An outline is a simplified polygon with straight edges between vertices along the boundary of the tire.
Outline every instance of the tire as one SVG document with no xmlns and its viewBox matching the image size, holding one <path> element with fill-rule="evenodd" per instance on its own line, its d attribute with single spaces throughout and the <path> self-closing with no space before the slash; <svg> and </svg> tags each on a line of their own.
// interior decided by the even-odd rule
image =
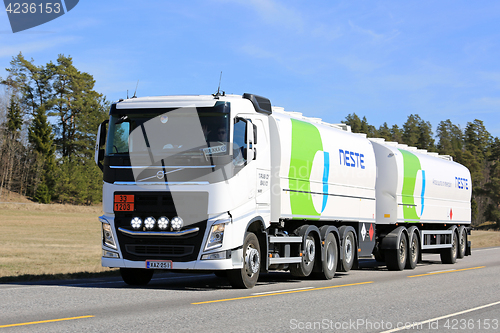
<svg viewBox="0 0 500 333">
<path fill-rule="evenodd" d="M 298 277 L 306 277 L 310 275 L 313 270 L 316 257 L 316 245 L 313 235 L 309 234 L 306 239 L 305 243 L 305 250 L 302 256 L 302 261 L 297 264 L 290 264 L 290 272 L 293 276 Z"/>
<path fill-rule="evenodd" d="M 414 269 L 416 266 L 418 262 L 420 253 L 420 248 L 418 236 L 416 232 L 414 232 L 411 236 L 411 238 L 409 242 L 408 249 L 407 259 L 405 267 L 407 269 Z"/>
<path fill-rule="evenodd" d="M 458 250 L 458 240 L 457 233 L 453 231 L 452 236 L 452 247 L 441 250 L 440 254 L 441 260 L 443 264 L 453 264 L 456 262 Z"/>
<path fill-rule="evenodd" d="M 154 274 L 154 270 L 134 268 L 120 268 L 120 273 L 123 280 L 126 284 L 134 286 L 144 286 L 148 284 L 152 278 L 153 274 Z"/>
<path fill-rule="evenodd" d="M 352 231 L 348 231 L 344 240 L 343 245 L 341 251 L 343 251 L 343 255 L 341 260 L 339 260 L 338 265 L 338 271 L 345 272 L 350 271 L 353 266 L 355 260 L 356 252 L 356 245 L 354 233 Z"/>
<path fill-rule="evenodd" d="M 325 244 L 322 249 L 323 253 L 322 268 L 322 272 L 318 274 L 321 278 L 328 280 L 334 277 L 338 262 L 338 251 L 337 242 L 335 237 L 332 233 L 328 233 L 325 240 Z"/>
<path fill-rule="evenodd" d="M 457 258 L 460 259 L 464 258 L 467 248 L 467 233 L 465 228 L 463 227 L 462 226 L 459 230 L 458 237 L 458 247 Z"/>
<path fill-rule="evenodd" d="M 402 271 L 405 267 L 407 261 L 408 251 L 408 243 L 406 234 L 402 232 L 400 239 L 398 243 L 398 249 L 386 250 L 385 252 L 385 256 L 387 268 L 392 271 Z"/>
<path fill-rule="evenodd" d="M 243 257 L 244 259 L 243 268 L 231 270 L 227 271 L 227 277 L 233 288 L 244 289 L 248 289 L 252 288 L 256 285 L 259 275 L 261 264 L 261 256 L 259 242 L 257 236 L 253 233 L 247 231 L 243 245 Z"/>
</svg>

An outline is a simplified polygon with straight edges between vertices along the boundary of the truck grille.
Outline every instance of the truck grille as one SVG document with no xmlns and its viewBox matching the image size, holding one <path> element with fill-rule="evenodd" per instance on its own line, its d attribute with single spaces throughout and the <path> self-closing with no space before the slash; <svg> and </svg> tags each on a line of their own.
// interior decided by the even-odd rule
<svg viewBox="0 0 500 333">
<path fill-rule="evenodd" d="M 118 240 L 124 259 L 141 261 L 153 258 L 159 260 L 170 260 L 180 262 L 184 262 L 196 260 L 201 247 L 206 228 L 208 204 L 208 192 L 189 192 L 175 193 L 173 198 L 171 192 L 115 192 L 115 194 L 123 194 L 134 195 L 134 212 L 115 212 L 115 225 Z M 150 215 L 157 219 L 161 216 L 165 216 L 171 220 L 175 216 L 181 216 L 185 223 L 184 229 L 199 228 L 198 232 L 181 236 L 132 236 L 120 232 L 118 228 L 131 230 L 130 221 L 136 215 L 143 220 Z"/>
</svg>

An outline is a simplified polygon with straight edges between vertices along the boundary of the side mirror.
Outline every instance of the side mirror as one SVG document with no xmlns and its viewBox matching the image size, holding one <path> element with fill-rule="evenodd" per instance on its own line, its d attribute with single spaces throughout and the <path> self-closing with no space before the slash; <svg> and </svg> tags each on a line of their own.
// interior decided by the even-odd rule
<svg viewBox="0 0 500 333">
<path fill-rule="evenodd" d="M 109 121 L 110 120 L 105 120 L 99 125 L 97 133 L 95 150 L 94 159 L 95 157 L 95 162 L 101 170 L 103 170 L 103 166 L 101 162 L 104 158 L 104 153 L 105 153 L 103 148 L 106 142 L 106 137 L 107 131 L 106 126 Z"/>
</svg>

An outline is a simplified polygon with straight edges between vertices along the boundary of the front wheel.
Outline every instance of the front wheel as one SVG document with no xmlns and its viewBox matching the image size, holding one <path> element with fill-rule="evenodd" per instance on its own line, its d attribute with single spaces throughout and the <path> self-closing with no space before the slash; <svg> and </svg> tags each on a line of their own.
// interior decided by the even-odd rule
<svg viewBox="0 0 500 333">
<path fill-rule="evenodd" d="M 148 284 L 152 278 L 154 270 L 135 268 L 120 268 L 120 273 L 123 280 L 126 284 L 134 286 L 143 286 Z"/>
<path fill-rule="evenodd" d="M 234 288 L 245 289 L 253 288 L 256 284 L 259 276 L 261 260 L 260 248 L 257 236 L 253 233 L 247 231 L 243 246 L 243 257 L 244 259 L 243 268 L 231 270 L 227 272 L 227 277 L 230 283 Z"/>
</svg>

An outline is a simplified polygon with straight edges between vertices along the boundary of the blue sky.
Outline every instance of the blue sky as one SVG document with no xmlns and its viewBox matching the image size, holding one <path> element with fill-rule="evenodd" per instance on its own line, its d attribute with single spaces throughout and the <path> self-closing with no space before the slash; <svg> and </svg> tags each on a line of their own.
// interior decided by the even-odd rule
<svg viewBox="0 0 500 333">
<path fill-rule="evenodd" d="M 222 70 L 222 89 L 229 93 L 241 94 L 249 92 L 268 97 L 273 104 L 336 124 L 352 113 L 367 117 L 369 123 L 377 127 L 383 123 L 402 125 L 410 114 L 419 114 L 421 118 L 432 123 L 434 132 L 440 120 L 448 119 L 464 128 L 467 122 L 480 119 L 485 122 L 487 130 L 494 136 L 500 136 L 500 1 L 380 1 L 218 0 L 194 1 L 82 0 L 72 11 L 46 24 L 15 34 L 11 31 L 6 12 L 0 12 L 0 77 L 4 78 L 11 59 L 20 52 L 40 65 L 57 59 L 58 54 L 70 55 L 78 69 L 94 76 L 97 90 L 113 101 L 125 97 L 128 88 L 131 96 L 139 79 L 138 96 L 185 94 L 208 94 L 215 93 Z"/>
</svg>

